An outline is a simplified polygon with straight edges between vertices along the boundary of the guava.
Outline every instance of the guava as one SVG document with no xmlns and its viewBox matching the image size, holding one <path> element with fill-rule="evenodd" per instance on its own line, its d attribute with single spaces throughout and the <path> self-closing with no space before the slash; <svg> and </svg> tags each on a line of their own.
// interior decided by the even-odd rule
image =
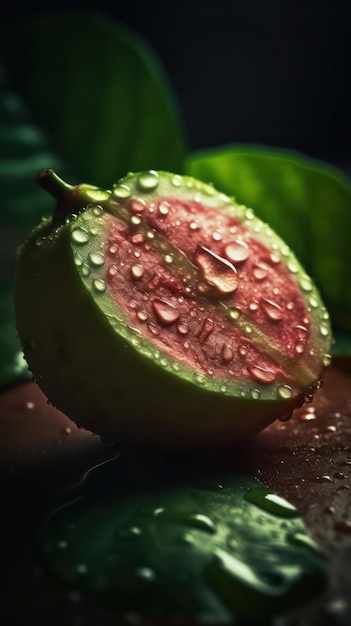
<svg viewBox="0 0 351 626">
<path fill-rule="evenodd" d="M 294 409 L 311 400 L 330 361 L 332 337 L 329 316 L 312 281 L 287 245 L 249 209 L 205 183 L 188 176 L 152 171 L 126 174 L 110 191 L 84 184 L 73 187 L 62 181 L 52 170 L 40 170 L 37 181 L 58 200 L 52 217 L 35 228 L 18 252 L 15 285 L 15 303 L 18 334 L 31 372 L 50 402 L 81 426 L 113 441 L 172 446 L 225 444 L 250 436 L 278 418 L 287 419 Z"/>
</svg>

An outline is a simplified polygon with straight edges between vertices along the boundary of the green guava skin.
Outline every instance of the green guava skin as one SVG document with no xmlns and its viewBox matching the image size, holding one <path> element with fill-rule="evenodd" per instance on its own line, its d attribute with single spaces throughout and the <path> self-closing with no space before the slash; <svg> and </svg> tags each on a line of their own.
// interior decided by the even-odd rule
<svg viewBox="0 0 351 626">
<path fill-rule="evenodd" d="M 319 371 L 312 372 L 304 387 L 291 398 L 258 399 L 219 392 L 182 377 L 181 372 L 172 372 L 162 367 L 158 360 L 151 358 L 134 347 L 129 339 L 123 336 L 111 324 L 99 306 L 97 297 L 85 284 L 73 258 L 72 241 L 72 230 L 76 217 L 62 224 L 43 222 L 33 231 L 18 253 L 15 282 L 16 323 L 24 354 L 34 378 L 51 403 L 79 425 L 111 441 L 173 447 L 221 445 L 244 439 L 263 429 L 275 420 L 289 415 L 304 402 L 306 391 L 316 385 L 324 368 L 322 361 Z M 321 355 L 330 351 L 331 332 L 320 348 Z"/>
</svg>

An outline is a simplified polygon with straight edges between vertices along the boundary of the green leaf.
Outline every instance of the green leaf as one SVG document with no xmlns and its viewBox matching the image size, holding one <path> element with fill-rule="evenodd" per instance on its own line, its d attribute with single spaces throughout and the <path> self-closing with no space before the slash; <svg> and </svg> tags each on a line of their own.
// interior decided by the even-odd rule
<svg viewBox="0 0 351 626">
<path fill-rule="evenodd" d="M 159 62 L 146 43 L 107 17 L 95 13 L 69 12 L 21 21 L 1 28 L 0 49 L 5 67 L 11 75 L 13 88 L 23 97 L 29 108 L 33 119 L 48 139 L 52 148 L 69 166 L 77 178 L 72 183 L 84 182 L 109 187 L 128 171 L 154 168 L 178 171 L 183 165 L 183 135 L 174 101 Z M 53 167 L 49 158 L 46 167 Z"/>
<path fill-rule="evenodd" d="M 232 623 L 233 615 L 248 618 L 262 617 L 280 612 L 307 600 L 323 589 L 325 582 L 324 562 L 318 547 L 308 535 L 296 509 L 253 478 L 209 471 L 207 457 L 205 467 L 189 470 L 182 457 L 177 463 L 151 455 L 146 461 L 139 456 L 126 461 L 120 458 L 94 468 L 51 516 L 44 527 L 41 539 L 41 549 L 47 566 L 60 579 L 110 607 L 145 614 L 156 614 L 160 617 L 190 615 L 210 619 L 219 624 Z"/>
<path fill-rule="evenodd" d="M 24 359 L 13 321 L 14 317 L 13 304 L 13 296 L 12 289 L 8 286 L 0 285 L 0 386 L 6 386 L 19 379 L 30 379 L 31 377 L 27 364 Z"/>
<path fill-rule="evenodd" d="M 226 148 L 194 154 L 187 161 L 187 171 L 193 176 L 212 183 L 224 192 L 235 197 L 237 201 L 249 206 L 280 235 L 293 250 L 308 272 L 314 279 L 335 322 L 351 329 L 351 259 L 350 250 L 351 216 L 351 184 L 349 179 L 334 168 L 323 163 L 292 152 L 262 147 L 233 145 Z"/>
</svg>

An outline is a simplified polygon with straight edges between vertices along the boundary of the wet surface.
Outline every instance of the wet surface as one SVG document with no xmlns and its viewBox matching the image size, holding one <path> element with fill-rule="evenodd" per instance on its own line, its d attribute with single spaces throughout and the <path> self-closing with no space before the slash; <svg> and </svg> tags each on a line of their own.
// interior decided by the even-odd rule
<svg viewBox="0 0 351 626">
<path fill-rule="evenodd" d="M 38 536 L 43 520 L 64 488 L 75 483 L 90 467 L 116 456 L 116 447 L 103 444 L 98 437 L 78 428 L 68 419 L 48 404 L 36 385 L 27 383 L 2 392 L 0 399 L 0 434 L 2 513 L 3 526 L 1 552 L 2 567 L 1 600 L 2 624 L 24 623 L 28 619 L 39 624 L 67 624 L 71 626 L 89 626 L 93 624 L 142 624 L 137 614 L 132 612 L 123 617 L 85 600 L 74 590 L 63 586 L 46 572 L 39 559 Z M 334 361 L 325 378 L 324 386 L 315 396 L 312 403 L 295 412 L 289 422 L 276 422 L 249 442 L 223 450 L 193 454 L 192 461 L 195 465 L 206 457 L 214 468 L 217 464 L 235 472 L 246 473 L 257 478 L 297 507 L 313 537 L 325 552 L 328 564 L 328 587 L 326 593 L 311 604 L 275 619 L 274 626 L 293 626 L 348 625 L 351 621 L 351 393 L 351 360 L 339 359 Z M 157 454 L 153 451 L 121 451 L 131 457 L 134 471 L 138 471 L 138 454 Z M 186 623 L 170 616 L 169 620 L 160 619 L 159 624 Z"/>
</svg>

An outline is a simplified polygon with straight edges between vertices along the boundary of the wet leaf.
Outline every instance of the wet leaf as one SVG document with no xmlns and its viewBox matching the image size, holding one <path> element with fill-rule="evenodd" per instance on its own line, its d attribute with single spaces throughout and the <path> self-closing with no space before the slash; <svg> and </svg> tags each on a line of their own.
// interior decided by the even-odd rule
<svg viewBox="0 0 351 626">
<path fill-rule="evenodd" d="M 138 455 L 135 473 L 123 457 L 94 468 L 73 492 L 69 493 L 67 503 L 55 511 L 44 528 L 41 545 L 45 561 L 50 570 L 66 583 L 109 606 L 116 609 L 161 616 L 176 614 L 216 620 L 218 624 L 232 623 L 233 615 L 248 618 L 262 617 L 280 612 L 307 600 L 323 589 L 325 582 L 324 561 L 316 545 L 308 535 L 296 509 L 251 477 L 202 471 L 186 475 L 183 461 L 173 464 L 155 457 L 145 463 Z"/>
<path fill-rule="evenodd" d="M 215 186 L 250 207 L 280 235 L 293 250 L 321 291 L 326 305 L 329 309 L 334 322 L 351 329 L 351 260 L 349 238 L 351 230 L 351 184 L 349 179 L 334 168 L 324 163 L 304 157 L 296 153 L 262 147 L 236 145 L 227 148 L 193 154 L 188 160 L 187 167 L 189 173 L 207 182 L 211 181 Z"/>
</svg>

